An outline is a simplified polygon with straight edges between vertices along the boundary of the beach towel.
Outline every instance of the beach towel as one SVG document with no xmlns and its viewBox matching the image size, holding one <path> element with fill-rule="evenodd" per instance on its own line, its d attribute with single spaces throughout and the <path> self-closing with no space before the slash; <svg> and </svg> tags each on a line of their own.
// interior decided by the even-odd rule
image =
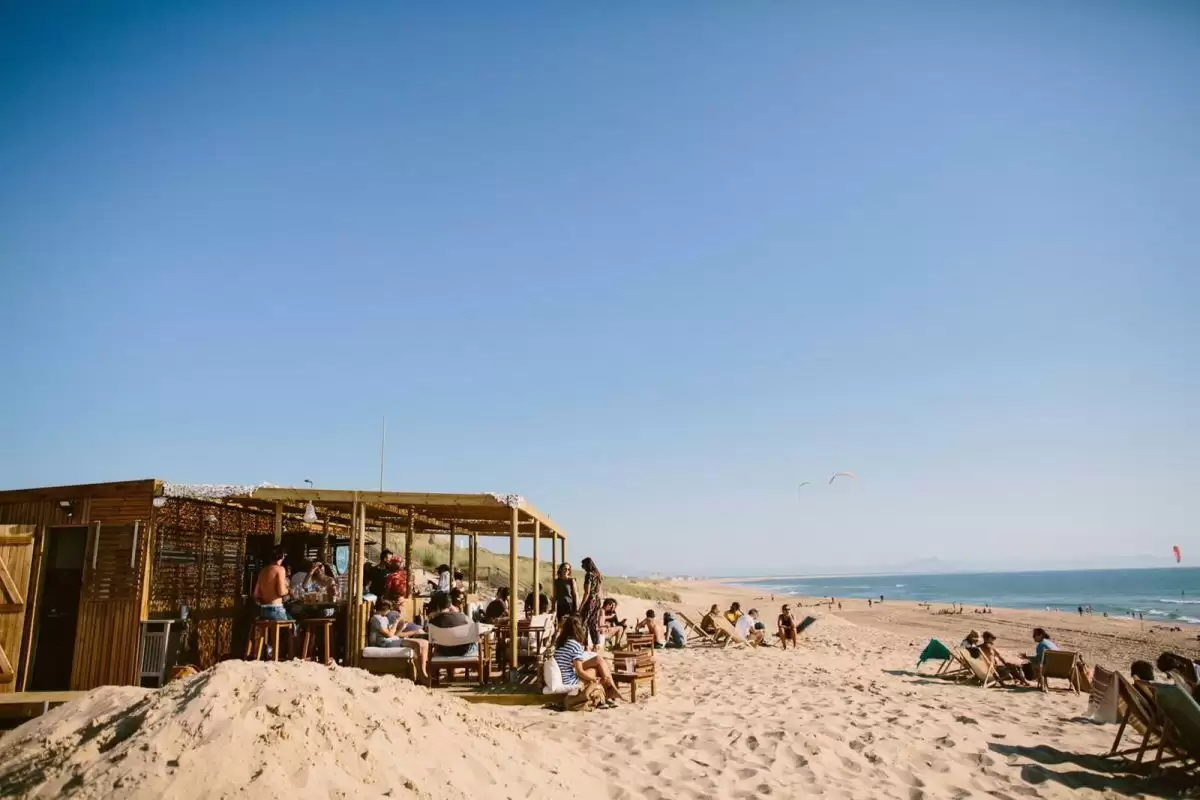
<svg viewBox="0 0 1200 800">
<path fill-rule="evenodd" d="M 948 647 L 943 643 L 936 639 L 931 639 L 919 656 L 917 667 L 918 669 L 926 660 L 945 661 L 952 659 L 952 654 Z"/>
</svg>

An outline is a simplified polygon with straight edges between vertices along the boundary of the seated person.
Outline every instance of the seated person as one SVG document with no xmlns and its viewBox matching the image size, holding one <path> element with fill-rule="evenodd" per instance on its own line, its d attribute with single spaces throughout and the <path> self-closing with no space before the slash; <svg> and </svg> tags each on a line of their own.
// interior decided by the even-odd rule
<svg viewBox="0 0 1200 800">
<path fill-rule="evenodd" d="M 313 563 L 308 576 L 309 590 L 324 594 L 332 603 L 338 599 L 340 592 L 337 579 L 331 573 L 329 568 L 325 563 L 318 561 Z"/>
<path fill-rule="evenodd" d="M 495 598 L 489 603 L 484 612 L 484 621 L 491 624 L 508 617 L 508 604 L 510 593 L 508 587 L 500 587 L 497 591 Z"/>
<path fill-rule="evenodd" d="M 960 644 L 960 648 L 968 650 L 974 650 L 979 649 L 981 642 L 981 637 L 979 632 L 975 630 L 971 630 Z"/>
<path fill-rule="evenodd" d="M 290 593 L 293 597 L 307 593 L 308 589 L 308 578 L 311 566 L 306 560 L 300 559 L 290 574 Z"/>
<path fill-rule="evenodd" d="M 466 597 L 465 593 L 457 589 L 451 589 L 449 593 L 450 602 L 453 610 L 461 611 L 465 612 L 466 608 Z"/>
<path fill-rule="evenodd" d="M 1153 665 L 1143 660 L 1133 661 L 1130 670 L 1131 675 L 1135 678 L 1145 682 L 1154 682 L 1156 678 L 1155 670 Z"/>
<path fill-rule="evenodd" d="M 463 573 L 459 571 L 454 571 L 453 576 L 452 589 L 457 589 L 466 592 L 465 579 Z"/>
<path fill-rule="evenodd" d="M 617 601 L 612 598 L 608 598 L 603 601 L 600 628 L 600 632 L 607 640 L 611 640 L 616 647 L 622 646 L 627 625 L 626 620 L 618 620 L 617 607 Z"/>
<path fill-rule="evenodd" d="M 796 627 L 796 622 L 790 610 L 790 606 L 784 603 L 777 621 L 778 625 L 778 636 L 782 646 L 785 651 L 789 641 L 794 648 L 798 647 L 798 643 Z"/>
<path fill-rule="evenodd" d="M 524 603 L 524 611 L 527 617 L 531 617 L 540 614 L 544 614 L 549 612 L 550 606 L 549 597 L 544 593 L 543 586 L 540 582 L 537 590 L 538 600 L 538 610 L 534 611 L 534 593 L 531 591 L 526 597 Z"/>
<path fill-rule="evenodd" d="M 718 632 L 717 626 L 713 623 L 712 619 L 720 614 L 719 608 L 717 604 L 713 604 L 701 620 L 700 625 L 701 630 L 711 635 Z"/>
<path fill-rule="evenodd" d="M 1195 662 L 1181 655 L 1170 652 L 1163 652 L 1156 660 L 1156 665 L 1160 672 L 1169 674 L 1173 673 L 1179 676 L 1186 683 L 1189 688 L 1195 688 L 1200 682 L 1200 669 Z"/>
<path fill-rule="evenodd" d="M 666 648 L 685 648 L 687 645 L 687 638 L 685 629 L 679 620 L 675 618 L 671 612 L 665 612 L 663 619 L 667 637 Z"/>
<path fill-rule="evenodd" d="M 435 581 L 429 581 L 430 587 L 435 591 L 449 592 L 452 587 L 451 571 L 448 565 L 443 564 L 438 566 L 435 573 L 437 577 Z"/>
<path fill-rule="evenodd" d="M 571 615 L 562 619 L 555 645 L 554 658 L 559 668 L 564 686 L 570 687 L 581 683 L 588 684 L 599 682 L 603 688 L 607 699 L 605 706 L 609 708 L 615 707 L 619 694 L 609 666 L 601 656 L 586 651 L 582 643 L 587 635 L 581 622 L 577 616 Z"/>
<path fill-rule="evenodd" d="M 741 616 L 738 620 L 736 627 L 737 632 L 746 640 L 755 644 L 762 644 L 765 640 L 765 627 L 758 619 L 758 613 L 756 609 L 751 609 L 748 613 Z"/>
<path fill-rule="evenodd" d="M 431 627 L 446 628 L 452 628 L 469 624 L 470 620 L 463 612 L 452 606 L 448 592 L 434 592 L 429 603 L 429 616 L 428 623 Z M 435 655 L 456 657 L 474 655 L 478 653 L 478 643 L 450 646 L 439 646 Z"/>
<path fill-rule="evenodd" d="M 989 631 L 985 631 L 982 635 L 982 641 L 979 646 L 982 657 L 995 667 L 997 673 L 1001 678 L 1014 680 L 1023 685 L 1029 685 L 1019 664 L 1013 663 L 1007 660 L 995 645 L 996 636 Z"/>
<path fill-rule="evenodd" d="M 1020 655 L 1028 662 L 1022 666 L 1024 676 L 1031 681 L 1039 676 L 1043 655 L 1048 650 L 1059 650 L 1058 646 L 1051 640 L 1047 631 L 1040 627 L 1033 630 L 1032 636 L 1036 644 L 1035 654 L 1031 656 L 1026 653 Z"/>
<path fill-rule="evenodd" d="M 636 624 L 635 631 L 647 630 L 654 638 L 654 648 L 659 649 L 665 647 L 666 638 L 664 629 L 656 618 L 656 612 L 652 609 L 648 609 L 646 613 L 645 617 Z"/>
<path fill-rule="evenodd" d="M 374 647 L 407 647 L 417 651 L 415 660 L 418 680 L 424 680 L 429 650 L 429 641 L 413 637 L 422 629 L 411 630 L 402 623 L 399 611 L 395 610 L 392 603 L 384 598 L 376 602 L 374 615 L 370 619 L 368 627 L 368 645 Z"/>
<path fill-rule="evenodd" d="M 741 611 L 739 602 L 732 602 L 729 609 L 723 615 L 730 624 L 736 627 L 740 619 L 744 616 Z"/>
</svg>

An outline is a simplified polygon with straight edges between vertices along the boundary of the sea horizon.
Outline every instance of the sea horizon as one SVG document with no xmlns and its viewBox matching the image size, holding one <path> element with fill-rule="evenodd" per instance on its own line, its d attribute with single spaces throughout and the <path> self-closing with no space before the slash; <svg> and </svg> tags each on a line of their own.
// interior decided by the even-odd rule
<svg viewBox="0 0 1200 800">
<path fill-rule="evenodd" d="M 1080 606 L 1095 614 L 1138 619 L 1159 624 L 1200 625 L 1200 567 L 1143 567 L 1127 568 L 916 573 L 873 573 L 720 579 L 725 583 L 772 592 L 776 595 L 863 599 L 883 597 L 894 600 L 951 604 L 956 602 L 967 606 L 1078 612 Z"/>
</svg>

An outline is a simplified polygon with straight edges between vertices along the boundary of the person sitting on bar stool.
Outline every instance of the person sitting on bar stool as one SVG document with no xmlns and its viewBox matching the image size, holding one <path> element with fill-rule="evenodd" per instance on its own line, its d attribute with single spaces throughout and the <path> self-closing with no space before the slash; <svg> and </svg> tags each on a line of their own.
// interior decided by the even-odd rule
<svg viewBox="0 0 1200 800">
<path fill-rule="evenodd" d="M 290 595 L 290 588 L 284 565 L 286 554 L 282 545 L 276 545 L 272 552 L 271 559 L 260 571 L 253 590 L 253 598 L 259 605 L 259 619 L 285 621 L 290 619 L 284 605 L 284 599 Z"/>
</svg>

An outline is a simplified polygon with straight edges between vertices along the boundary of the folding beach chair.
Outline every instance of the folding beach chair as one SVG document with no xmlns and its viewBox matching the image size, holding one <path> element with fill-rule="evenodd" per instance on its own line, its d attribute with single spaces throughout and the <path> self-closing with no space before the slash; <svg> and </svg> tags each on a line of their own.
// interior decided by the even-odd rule
<svg viewBox="0 0 1200 800">
<path fill-rule="evenodd" d="M 1147 686 L 1145 691 L 1140 687 L 1133 684 L 1120 673 L 1115 673 L 1117 683 L 1119 703 L 1119 722 L 1118 729 L 1108 756 L 1113 757 L 1124 757 L 1136 754 L 1136 762 L 1141 763 L 1146 753 L 1152 747 L 1163 744 L 1164 734 L 1151 687 Z M 1129 727 L 1142 735 L 1140 744 L 1132 748 L 1120 749 L 1121 740 Z"/>
<path fill-rule="evenodd" d="M 1157 689 L 1155 696 L 1164 734 L 1162 741 L 1185 766 L 1193 769 L 1200 765 L 1200 706 L 1188 690 L 1186 682 L 1180 680 L 1174 685 L 1166 685 Z M 1164 744 L 1160 744 L 1157 762 L 1161 758 Z"/>
<path fill-rule="evenodd" d="M 675 616 L 681 620 L 688 634 L 688 645 L 692 643 L 693 635 L 697 641 L 709 644 L 717 644 L 715 638 L 710 634 L 706 632 L 697 624 L 690 619 L 687 615 L 682 612 L 676 611 Z"/>
<path fill-rule="evenodd" d="M 744 637 L 739 634 L 723 615 L 710 617 L 720 633 L 726 637 L 726 646 L 731 643 L 740 647 L 753 646 Z"/>
<path fill-rule="evenodd" d="M 984 657 L 975 657 L 967 650 L 958 650 L 958 657 L 971 673 L 966 678 L 976 681 L 983 688 L 988 688 L 996 685 L 1005 686 L 1004 679 L 998 674 L 994 664 Z"/>
<path fill-rule="evenodd" d="M 959 672 L 964 668 L 956 659 L 950 648 L 935 638 L 930 641 L 919 655 L 916 667 L 918 671 L 925 661 L 938 661 L 939 665 L 935 675 L 947 677 Z"/>
<path fill-rule="evenodd" d="M 1082 661 L 1078 653 L 1059 650 L 1045 650 L 1042 655 L 1041 664 L 1038 670 L 1039 686 L 1044 692 L 1049 690 L 1048 679 L 1052 678 L 1068 680 L 1071 688 L 1076 694 L 1080 693 L 1081 687 L 1084 682 L 1082 675 L 1083 669 Z"/>
</svg>

